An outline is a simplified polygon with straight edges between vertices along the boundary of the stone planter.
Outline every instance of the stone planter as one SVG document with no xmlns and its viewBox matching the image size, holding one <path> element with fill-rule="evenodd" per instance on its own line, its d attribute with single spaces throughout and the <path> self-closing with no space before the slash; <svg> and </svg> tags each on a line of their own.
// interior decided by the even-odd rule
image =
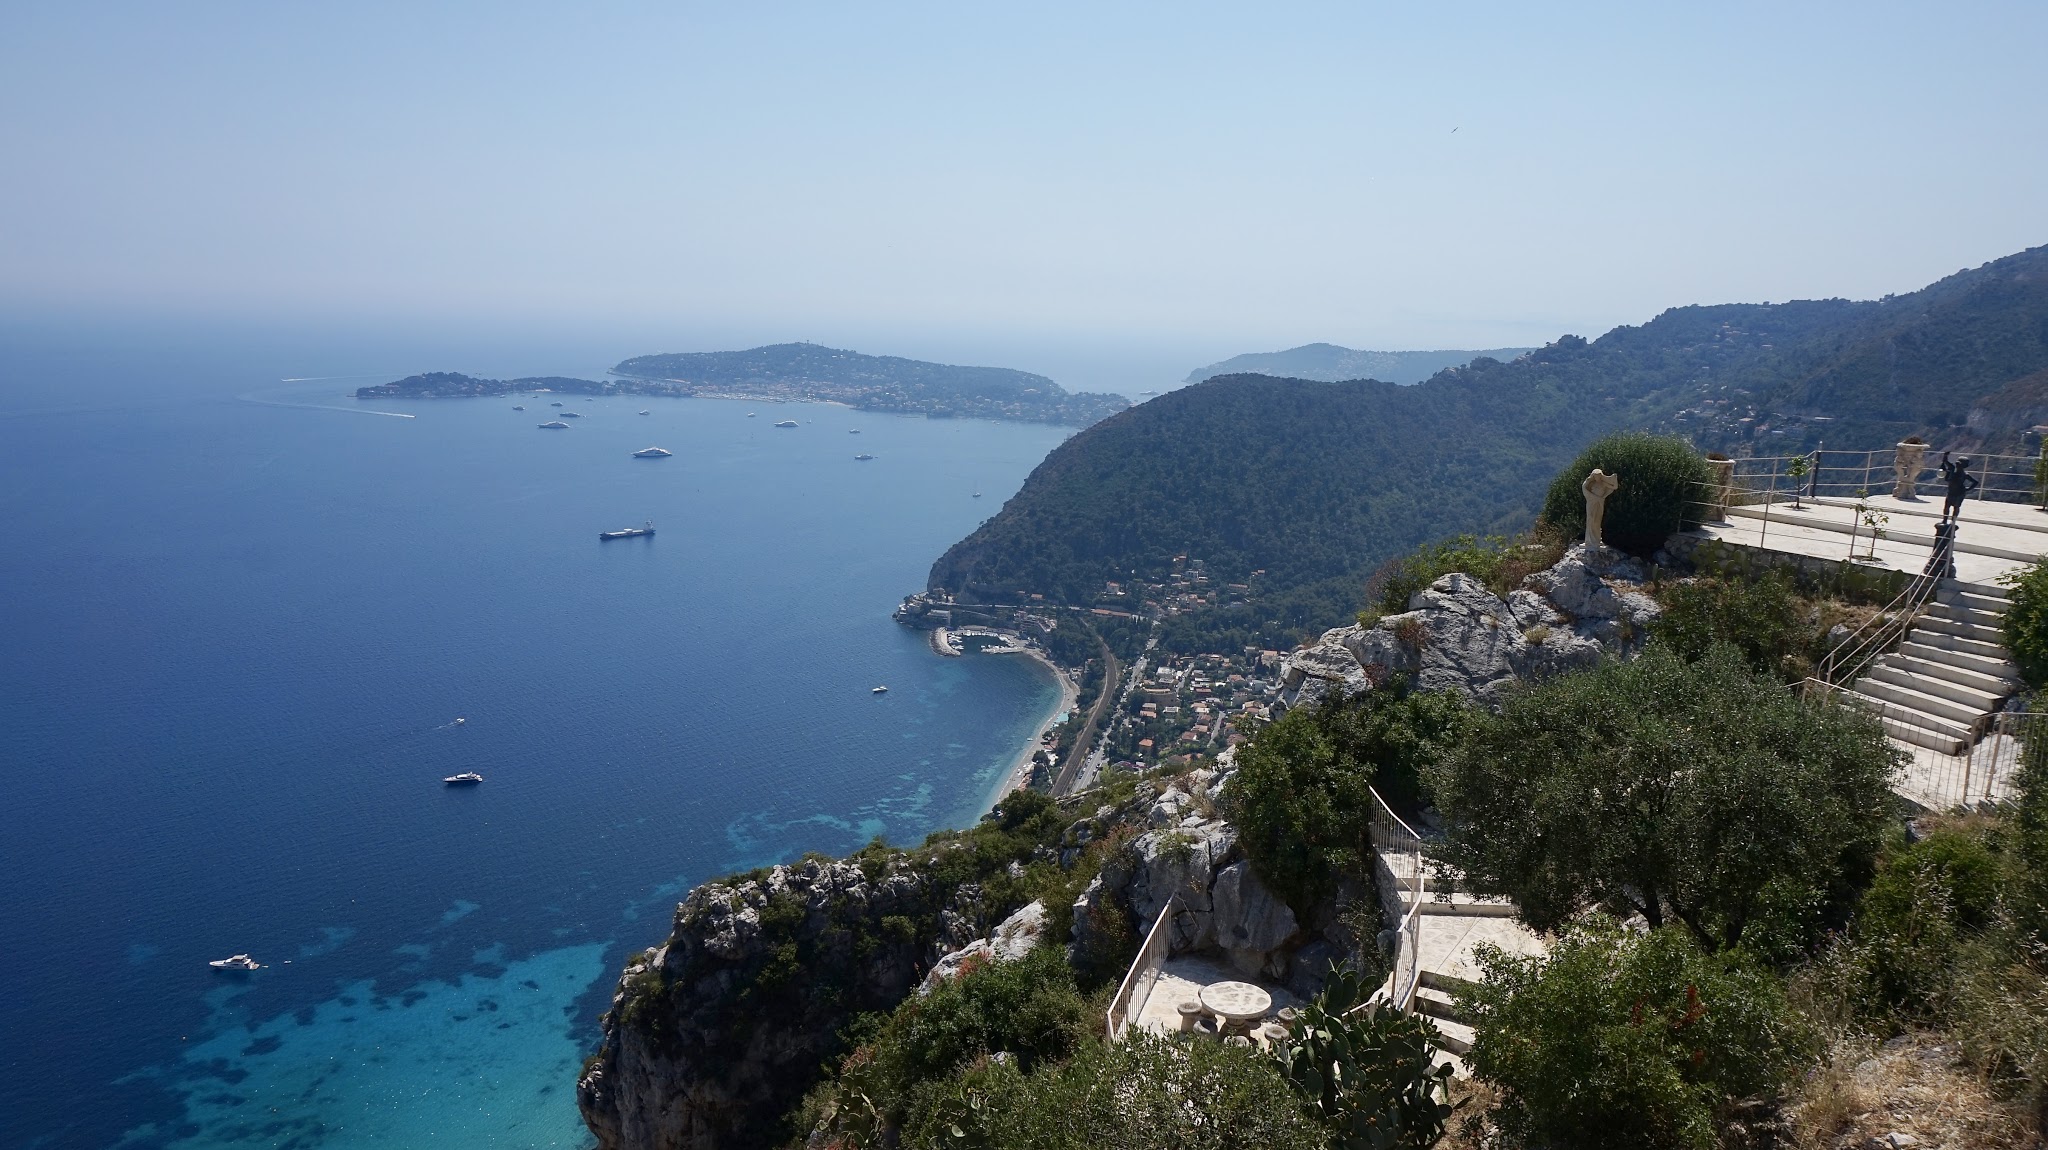
<svg viewBox="0 0 2048 1150">
<path fill-rule="evenodd" d="M 1732 480 L 1735 463 L 1732 459 L 1723 454 L 1717 452 L 1706 455 L 1706 461 L 1712 474 L 1711 484 L 1705 518 L 1708 522 L 1727 522 L 1727 508 L 1732 492 Z"/>
<path fill-rule="evenodd" d="M 1917 488 L 1917 477 L 1923 466 L 1927 443 L 1909 440 L 1896 444 L 1895 466 L 1896 480 L 1894 496 L 1899 499 L 1918 499 Z"/>
</svg>

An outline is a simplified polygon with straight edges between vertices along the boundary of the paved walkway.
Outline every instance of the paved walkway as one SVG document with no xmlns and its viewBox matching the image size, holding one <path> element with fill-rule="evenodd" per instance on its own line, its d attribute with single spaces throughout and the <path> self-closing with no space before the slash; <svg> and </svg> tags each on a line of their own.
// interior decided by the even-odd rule
<svg viewBox="0 0 2048 1150">
<path fill-rule="evenodd" d="M 1871 552 L 1870 531 L 1857 523 L 1852 501 L 1823 497 L 1797 509 L 1785 502 L 1764 506 L 1732 508 L 1729 521 L 1702 525 L 1701 535 L 1735 544 L 1838 561 L 1850 559 L 1850 527 L 1856 526 L 1855 551 L 1859 557 Z M 2048 552 L 2048 514 L 2031 505 L 1971 500 L 1962 508 L 1956 557 L 1957 577 L 1966 582 L 1995 584 L 1999 576 L 2019 569 Z M 1941 515 L 1938 500 L 1901 501 L 1888 495 L 1870 497 L 1866 505 L 1888 517 L 1884 536 L 1875 544 L 1875 561 L 1869 565 L 1917 573 L 1923 569 L 1931 550 L 1933 528 Z M 1971 552 L 1973 546 L 2000 554 Z"/>
<path fill-rule="evenodd" d="M 1273 999 L 1272 1010 L 1299 1004 L 1299 1000 L 1284 988 L 1264 980 L 1248 977 L 1227 963 L 1205 955 L 1183 955 L 1169 958 L 1155 977 L 1140 1010 L 1132 1019 L 1132 1024 L 1163 1035 L 1176 1032 L 1179 1026 L 1178 1003 L 1199 998 L 1200 988 L 1213 983 L 1227 981 L 1251 982 L 1268 991 Z"/>
</svg>

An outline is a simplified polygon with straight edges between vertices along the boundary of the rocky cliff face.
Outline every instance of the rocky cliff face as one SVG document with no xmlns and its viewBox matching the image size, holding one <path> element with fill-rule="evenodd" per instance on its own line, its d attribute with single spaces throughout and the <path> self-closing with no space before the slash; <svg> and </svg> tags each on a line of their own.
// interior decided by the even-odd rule
<svg viewBox="0 0 2048 1150">
<path fill-rule="evenodd" d="M 1406 612 L 1382 617 L 1370 628 L 1355 626 L 1327 631 L 1317 642 L 1290 655 L 1281 674 L 1288 706 L 1311 705 L 1332 690 L 1359 691 L 1392 673 L 1406 673 L 1421 690 L 1459 690 L 1483 703 L 1519 680 L 1593 666 L 1607 651 L 1628 656 L 1640 647 L 1661 608 L 1638 589 L 1647 574 L 1640 562 L 1612 549 L 1574 546 L 1553 567 L 1533 574 L 1503 599 L 1467 574 L 1448 573 L 1411 597 Z"/>
<path fill-rule="evenodd" d="M 857 1011 L 890 1008 L 911 990 L 927 963 L 930 945 L 913 926 L 939 911 L 931 878 L 900 858 L 884 865 L 815 861 L 772 868 L 764 876 L 707 884 L 692 891 L 676 912 L 672 934 L 664 946 L 646 951 L 627 966 L 604 1022 L 601 1048 L 577 1083 L 578 1106 L 601 1147 L 711 1148 L 773 1145 L 776 1123 L 811 1082 L 844 1023 Z"/>
</svg>

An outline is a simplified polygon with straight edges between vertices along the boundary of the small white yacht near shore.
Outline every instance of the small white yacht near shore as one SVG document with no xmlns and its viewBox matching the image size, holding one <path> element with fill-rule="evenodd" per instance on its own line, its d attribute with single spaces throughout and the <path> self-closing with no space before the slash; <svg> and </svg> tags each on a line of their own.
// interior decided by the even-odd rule
<svg viewBox="0 0 2048 1150">
<path fill-rule="evenodd" d="M 225 959 L 211 960 L 208 965 L 219 972 L 241 973 L 263 969 L 263 964 L 257 963 L 249 954 L 237 954 Z"/>
<path fill-rule="evenodd" d="M 659 447 L 651 446 L 631 453 L 634 458 L 662 458 L 671 457 L 674 453 Z"/>
<path fill-rule="evenodd" d="M 444 784 L 451 787 L 475 786 L 483 782 L 483 777 L 480 773 L 472 772 L 465 772 L 443 778 Z"/>
</svg>

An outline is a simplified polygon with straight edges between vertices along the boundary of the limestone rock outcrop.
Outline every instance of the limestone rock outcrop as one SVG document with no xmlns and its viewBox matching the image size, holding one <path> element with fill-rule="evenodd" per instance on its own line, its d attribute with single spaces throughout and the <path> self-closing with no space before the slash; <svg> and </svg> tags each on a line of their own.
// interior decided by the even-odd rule
<svg viewBox="0 0 2048 1150">
<path fill-rule="evenodd" d="M 1042 902 L 1033 901 L 1015 912 L 998 925 L 986 938 L 978 939 L 940 958 L 927 975 L 919 993 L 927 993 L 941 982 L 952 979 L 973 962 L 1013 962 L 1031 953 L 1044 941 L 1047 925 L 1047 912 Z"/>
<path fill-rule="evenodd" d="M 857 1011 L 888 1008 L 910 993 L 927 959 L 928 941 L 892 934 L 882 921 L 889 916 L 936 915 L 937 893 L 926 875 L 899 858 L 874 875 L 854 861 L 811 861 L 695 888 L 677 909 L 669 942 L 639 955 L 627 967 L 604 1020 L 600 1050 L 576 1083 L 578 1107 L 601 1147 L 716 1148 L 768 1144 L 771 1125 L 801 1094 L 844 1023 Z M 801 947 L 809 959 L 801 972 L 786 970 L 793 949 Z M 776 986 L 775 994 L 757 993 L 766 984 Z"/>
<path fill-rule="evenodd" d="M 1448 573 L 1412 595 L 1406 612 L 1381 617 L 1371 629 L 1356 626 L 1334 629 L 1288 657 L 1282 668 L 1283 702 L 1290 707 L 1312 705 L 1333 690 L 1354 693 L 1399 672 L 1423 690 L 1459 690 L 1482 702 L 1496 701 L 1502 691 L 1517 681 L 1593 666 L 1608 652 L 1626 657 L 1640 648 L 1660 610 L 1655 601 L 1638 589 L 1647 574 L 1640 562 L 1610 548 L 1575 545 L 1553 567 L 1534 573 L 1503 599 L 1467 573 Z"/>
</svg>

